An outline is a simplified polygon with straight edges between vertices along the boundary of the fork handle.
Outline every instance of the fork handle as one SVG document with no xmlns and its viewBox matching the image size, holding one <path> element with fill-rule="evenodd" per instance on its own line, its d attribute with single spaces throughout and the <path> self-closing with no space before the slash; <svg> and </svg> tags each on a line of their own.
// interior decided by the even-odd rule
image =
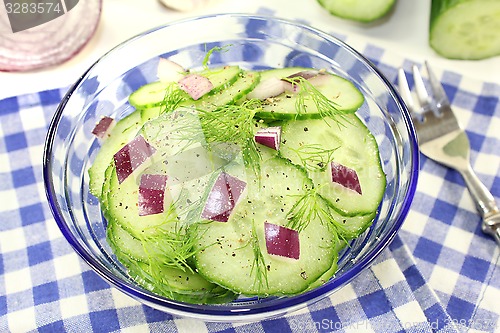
<svg viewBox="0 0 500 333">
<path fill-rule="evenodd" d="M 484 233 L 488 234 L 494 237 L 498 245 L 500 246 L 500 211 L 493 196 L 486 187 L 480 180 L 472 169 L 470 165 L 466 169 L 462 169 L 461 173 L 463 177 L 478 211 L 479 211 L 483 219 L 482 229 Z"/>
</svg>

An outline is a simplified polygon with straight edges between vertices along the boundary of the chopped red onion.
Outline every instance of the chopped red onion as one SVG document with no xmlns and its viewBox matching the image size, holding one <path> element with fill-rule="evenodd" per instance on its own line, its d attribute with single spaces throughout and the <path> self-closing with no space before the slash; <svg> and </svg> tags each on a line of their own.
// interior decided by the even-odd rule
<svg viewBox="0 0 500 333">
<path fill-rule="evenodd" d="M 332 161 L 330 164 L 332 181 L 341 185 L 362 195 L 361 186 L 356 171 L 339 163 Z"/>
<path fill-rule="evenodd" d="M 92 131 L 92 134 L 101 139 L 104 139 L 108 137 L 116 122 L 113 118 L 106 116 L 101 118 L 99 122 L 97 123 Z"/>
<path fill-rule="evenodd" d="M 160 58 L 158 63 L 157 74 L 159 80 L 166 82 L 177 82 L 184 77 L 185 70 L 182 66 L 175 62 L 164 58 Z"/>
<path fill-rule="evenodd" d="M 64 13 L 64 6 L 56 7 L 62 1 L 23 1 L 13 1 L 5 2 L 6 7 L 8 3 L 27 5 L 22 8 L 12 6 L 12 13 L 18 8 L 18 16 L 11 21 L 6 13 L 0 15 L 0 71 L 24 71 L 47 67 L 62 63 L 78 54 L 94 35 L 100 19 L 101 14 L 102 0 L 84 0 L 80 1 L 72 1 L 73 5 L 66 8 L 66 13 Z M 52 17 L 56 9 L 60 9 L 60 16 L 48 21 L 44 19 Z M 38 3 L 38 7 L 30 6 Z"/>
<path fill-rule="evenodd" d="M 300 246 L 299 235 L 298 231 L 278 225 L 265 222 L 265 235 L 267 252 L 272 255 L 276 255 L 294 259 L 299 259 L 300 255 Z"/>
<path fill-rule="evenodd" d="M 248 92 L 247 98 L 252 99 L 256 99 L 265 100 L 265 99 L 277 96 L 285 92 L 285 83 L 289 83 L 275 77 L 271 77 L 261 82 L 249 93 Z"/>
<path fill-rule="evenodd" d="M 290 81 L 286 79 L 290 79 L 300 77 L 308 81 L 314 86 L 323 84 L 328 76 L 323 74 L 321 71 L 313 70 L 307 70 L 301 71 L 290 75 L 286 78 L 282 79 L 285 83 L 285 90 L 289 92 L 296 93 L 300 92 L 300 87 L 298 84 L 290 82 Z"/>
<path fill-rule="evenodd" d="M 274 127 L 270 127 L 261 129 L 255 134 L 254 138 L 257 143 L 264 145 L 275 150 L 279 150 L 281 138 L 281 128 L 280 126 L 276 126 Z"/>
<path fill-rule="evenodd" d="M 211 81 L 207 78 L 201 75 L 197 74 L 189 74 L 186 75 L 178 81 L 179 87 L 191 96 L 195 100 L 197 100 L 204 95 L 213 89 L 213 85 Z"/>
<path fill-rule="evenodd" d="M 202 218 L 214 221 L 223 222 L 227 222 L 232 211 L 241 194 L 244 190 L 246 186 L 246 182 L 243 181 L 224 172 L 222 172 L 215 182 L 209 194 L 203 211 L 201 215 Z"/>
<path fill-rule="evenodd" d="M 140 134 L 128 143 L 114 155 L 114 160 L 119 183 L 121 183 L 127 178 L 156 151 Z"/>
<path fill-rule="evenodd" d="M 162 213 L 164 210 L 166 187 L 167 175 L 149 174 L 142 174 L 140 180 L 138 198 L 138 206 L 139 216 L 144 216 Z"/>
<path fill-rule="evenodd" d="M 305 71 L 300 71 L 296 73 L 290 75 L 286 78 L 291 79 L 297 77 L 301 77 L 304 79 L 308 80 L 319 75 L 320 72 L 316 70 L 303 70 Z"/>
</svg>

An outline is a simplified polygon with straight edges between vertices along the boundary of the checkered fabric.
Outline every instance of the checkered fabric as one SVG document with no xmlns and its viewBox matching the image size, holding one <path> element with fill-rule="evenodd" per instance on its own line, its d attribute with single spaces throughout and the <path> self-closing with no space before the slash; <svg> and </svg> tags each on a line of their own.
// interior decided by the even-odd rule
<svg viewBox="0 0 500 333">
<path fill-rule="evenodd" d="M 172 316 L 142 305 L 111 287 L 87 267 L 72 250 L 63 237 L 51 215 L 45 195 L 42 176 L 42 151 L 48 124 L 66 88 L 7 98 L 0 101 L 0 332 L 25 332 L 92 332 L 332 332 L 431 332 L 492 332 L 500 329 L 500 270 L 498 246 L 480 231 L 480 219 L 459 174 L 422 156 L 420 178 L 412 208 L 398 236 L 373 264 L 349 284 L 331 296 L 294 313 L 275 319 L 246 324 L 210 323 Z M 472 80 L 450 71 L 435 69 L 448 94 L 461 124 L 465 127 L 472 146 L 471 161 L 480 178 L 500 203 L 500 86 Z M 410 69 L 412 62 L 355 39 L 337 35 L 362 53 L 378 66 L 388 79 L 395 83 L 399 66 Z"/>
</svg>

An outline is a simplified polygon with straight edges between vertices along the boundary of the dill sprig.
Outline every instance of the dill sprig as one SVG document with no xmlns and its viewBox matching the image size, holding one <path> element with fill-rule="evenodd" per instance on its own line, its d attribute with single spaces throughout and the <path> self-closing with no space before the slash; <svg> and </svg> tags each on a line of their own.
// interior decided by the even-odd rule
<svg viewBox="0 0 500 333">
<path fill-rule="evenodd" d="M 208 70 L 208 66 L 211 55 L 215 52 L 227 52 L 232 45 L 233 44 L 227 44 L 229 45 L 219 46 L 215 46 L 210 49 L 211 50 L 206 51 L 203 61 L 202 60 L 202 65 L 205 70 Z"/>
<path fill-rule="evenodd" d="M 179 216 L 183 213 L 177 211 L 177 201 L 169 205 L 161 224 L 150 226 L 144 229 L 144 234 L 137 237 L 141 241 L 144 251 L 148 256 L 148 261 L 151 267 L 155 265 L 164 266 L 175 268 L 185 271 L 187 270 L 193 272 L 193 270 L 188 262 L 199 250 L 194 247 L 195 243 L 199 240 L 199 237 L 187 237 L 187 230 L 189 225 L 179 220 Z M 152 270 L 152 272 L 157 272 L 160 270 Z"/>
<path fill-rule="evenodd" d="M 299 159 L 302 166 L 308 170 L 318 170 L 322 171 L 325 170 L 328 164 L 333 158 L 333 154 L 339 147 L 332 149 L 323 149 L 322 145 L 316 144 L 305 144 L 307 145 L 302 145 L 296 148 L 289 147 L 289 149 L 295 153 Z"/>
<path fill-rule="evenodd" d="M 282 79 L 289 82 L 293 85 L 298 85 L 299 89 L 295 105 L 297 116 L 301 114 L 308 113 L 306 101 L 311 100 L 314 104 L 321 118 L 333 118 L 337 123 L 341 123 L 341 121 L 344 117 L 344 112 L 338 109 L 339 105 L 333 101 L 329 99 L 321 92 L 308 80 L 300 76 L 289 78 L 284 78 Z"/>
<path fill-rule="evenodd" d="M 257 109 L 261 107 L 260 101 L 256 100 L 249 100 L 237 105 L 224 105 L 219 107 L 212 111 L 198 110 L 201 126 L 203 130 L 203 138 L 210 145 L 212 143 L 227 143 L 236 144 L 241 150 L 244 163 L 253 170 L 256 176 L 260 175 L 260 155 L 254 137 L 255 122 L 254 117 Z"/>
<path fill-rule="evenodd" d="M 319 205 L 320 204 L 319 199 L 316 188 L 309 189 L 301 196 L 298 199 L 287 214 L 287 219 L 288 221 L 286 227 L 298 231 L 299 233 L 307 227 L 311 221 L 318 217 Z"/>
<path fill-rule="evenodd" d="M 287 227 L 298 231 L 299 233 L 305 229 L 313 219 L 318 219 L 322 223 L 327 225 L 338 244 L 341 240 L 346 241 L 343 235 L 347 234 L 347 229 L 335 216 L 334 209 L 331 204 L 318 193 L 319 188 L 311 188 L 297 200 L 290 210 L 287 215 L 288 222 Z"/>
<path fill-rule="evenodd" d="M 328 227 L 336 239 L 337 243 L 341 241 L 347 242 L 347 240 L 344 236 L 349 232 L 342 222 L 338 220 L 338 213 L 336 213 L 335 209 L 329 201 L 319 194 L 318 195 L 318 199 L 320 203 L 318 206 L 318 216 L 322 224 L 326 223 Z"/>
<path fill-rule="evenodd" d="M 265 261 L 264 256 L 260 248 L 259 239 L 256 230 L 255 226 L 255 222 L 256 221 L 252 220 L 252 226 L 250 243 L 253 251 L 254 256 L 254 260 L 251 269 L 250 274 L 251 276 L 255 270 L 255 277 L 254 284 L 257 284 L 258 292 L 260 295 L 261 288 L 264 287 L 269 288 L 267 272 L 267 267 Z"/>
<path fill-rule="evenodd" d="M 186 92 L 179 88 L 178 84 L 175 82 L 173 82 L 166 87 L 164 97 L 162 101 L 159 114 L 170 112 L 178 108 L 180 104 L 189 99 L 189 95 Z"/>
</svg>

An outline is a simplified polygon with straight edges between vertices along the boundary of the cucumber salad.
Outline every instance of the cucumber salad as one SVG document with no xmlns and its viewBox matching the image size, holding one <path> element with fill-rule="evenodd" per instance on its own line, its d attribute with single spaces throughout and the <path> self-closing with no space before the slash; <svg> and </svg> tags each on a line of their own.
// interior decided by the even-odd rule
<svg viewBox="0 0 500 333">
<path fill-rule="evenodd" d="M 158 81 L 144 85 L 129 95 L 129 102 L 136 110 L 119 121 L 103 116 L 92 132 L 100 141 L 100 147 L 89 170 L 89 190 L 98 199 L 107 224 L 107 240 L 114 253 L 134 281 L 150 291 L 178 301 L 201 304 L 227 303 L 241 296 L 250 297 L 286 296 L 302 293 L 323 284 L 335 275 L 339 251 L 366 230 L 374 220 L 385 190 L 386 178 L 381 166 L 377 141 L 355 113 L 364 102 L 364 96 L 351 81 L 324 70 L 298 67 L 254 71 L 232 66 L 187 70 L 167 59 L 159 59 Z"/>
</svg>

